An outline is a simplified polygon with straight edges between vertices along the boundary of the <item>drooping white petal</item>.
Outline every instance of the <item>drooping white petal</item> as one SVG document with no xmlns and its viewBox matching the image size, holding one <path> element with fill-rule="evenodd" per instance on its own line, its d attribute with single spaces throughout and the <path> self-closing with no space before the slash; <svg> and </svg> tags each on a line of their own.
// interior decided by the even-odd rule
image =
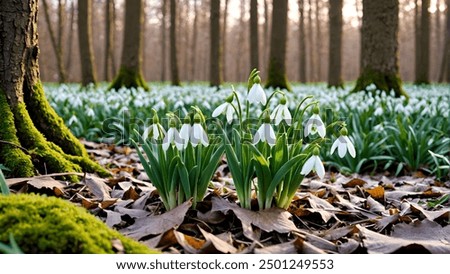
<svg viewBox="0 0 450 274">
<path fill-rule="evenodd" d="M 283 113 L 283 118 L 288 125 L 291 125 L 292 117 L 290 112 L 287 106 L 285 104 L 283 110 L 283 111 L 282 115 Z"/>
<path fill-rule="evenodd" d="M 208 137 L 206 133 L 203 129 L 202 127 L 202 135 L 201 142 L 203 146 L 207 147 L 209 144 L 209 142 Z"/>
<path fill-rule="evenodd" d="M 339 138 L 335 140 L 332 145 L 330 152 L 330 154 L 333 154 L 335 150 L 338 146 L 340 142 L 339 139 Z"/>
<path fill-rule="evenodd" d="M 146 140 L 147 139 L 152 128 L 151 126 L 149 127 L 147 127 L 144 131 L 142 136 L 143 140 Z"/>
<path fill-rule="evenodd" d="M 340 137 L 339 138 L 340 142 L 338 146 L 338 154 L 340 158 L 343 158 L 345 155 L 347 151 L 347 144 L 342 136 Z"/>
<path fill-rule="evenodd" d="M 353 144 L 349 138 L 347 137 L 349 136 L 344 136 L 344 137 L 347 142 L 347 148 L 350 155 L 354 158 L 356 157 L 356 152 Z"/>
<path fill-rule="evenodd" d="M 304 175 L 308 175 L 313 169 L 315 165 L 315 160 L 314 155 L 307 160 L 303 166 L 301 171 L 300 174 Z"/>
<path fill-rule="evenodd" d="M 228 104 L 227 102 L 220 104 L 214 111 L 213 110 L 212 117 L 216 117 L 220 115 L 222 113 L 223 113 L 226 108 L 227 108 Z"/>
<path fill-rule="evenodd" d="M 204 146 L 208 146 L 209 145 L 209 141 L 207 135 L 202 126 L 198 123 L 194 123 L 192 130 L 191 141 L 191 142 L 194 147 L 196 146 L 201 142 Z"/>
<path fill-rule="evenodd" d="M 260 103 L 263 105 L 265 105 L 267 101 L 265 93 L 260 84 L 256 84 L 255 82 L 250 90 L 250 91 L 247 98 L 250 103 L 254 103 L 255 104 Z"/>
<path fill-rule="evenodd" d="M 229 104 L 227 105 L 226 114 L 227 122 L 231 124 L 231 123 L 233 119 L 233 114 L 234 110 L 232 106 Z"/>
<path fill-rule="evenodd" d="M 184 123 L 186 124 L 183 124 L 180 130 L 180 137 L 187 143 L 189 140 L 191 128 L 191 126 L 192 125 Z"/>
<path fill-rule="evenodd" d="M 156 140 L 159 139 L 160 132 L 159 131 L 158 126 L 157 124 L 153 124 L 152 127 L 153 140 L 154 139 Z"/>
<path fill-rule="evenodd" d="M 266 136 L 266 141 L 271 147 L 275 145 L 275 142 L 276 138 L 275 133 L 271 125 L 270 124 L 266 124 L 266 125 L 268 132 L 268 136 Z"/>
<path fill-rule="evenodd" d="M 323 179 L 323 178 L 325 174 L 325 170 L 322 162 L 319 156 L 315 155 L 312 157 L 315 157 L 315 166 L 314 168 L 316 172 L 319 177 L 319 178 Z"/>
</svg>

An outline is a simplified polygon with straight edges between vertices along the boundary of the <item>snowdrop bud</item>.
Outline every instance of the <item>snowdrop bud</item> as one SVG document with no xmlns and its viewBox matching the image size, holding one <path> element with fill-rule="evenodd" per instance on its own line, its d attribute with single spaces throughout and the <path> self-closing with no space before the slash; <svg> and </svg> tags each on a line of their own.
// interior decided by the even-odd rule
<svg viewBox="0 0 450 274">
<path fill-rule="evenodd" d="M 153 117 L 153 124 L 158 124 L 159 122 L 159 118 L 157 114 L 156 110 L 152 109 Z"/>
<path fill-rule="evenodd" d="M 285 105 L 287 102 L 287 100 L 285 96 L 283 96 L 280 100 L 280 104 L 283 105 Z"/>
<path fill-rule="evenodd" d="M 319 114 L 320 110 L 317 104 L 316 104 L 313 109 L 313 113 L 315 114 Z"/>
<path fill-rule="evenodd" d="M 186 115 L 183 122 L 185 124 L 191 124 L 191 119 L 189 115 Z"/>
<path fill-rule="evenodd" d="M 226 99 L 227 104 L 228 103 L 232 103 L 234 98 L 234 94 L 229 95 Z"/>
<path fill-rule="evenodd" d="M 345 136 L 349 135 L 348 134 L 347 128 L 346 127 L 342 127 L 340 131 L 340 135 Z"/>
<path fill-rule="evenodd" d="M 194 115 L 194 123 L 201 123 L 201 119 L 202 121 L 201 116 L 201 115 L 197 113 Z"/>
<path fill-rule="evenodd" d="M 259 75 L 256 75 L 253 79 L 254 84 L 260 84 L 261 83 L 261 79 Z"/>
<path fill-rule="evenodd" d="M 270 114 L 269 111 L 265 111 L 264 118 L 263 117 L 263 122 L 267 124 L 270 124 L 271 120 Z"/>
<path fill-rule="evenodd" d="M 313 155 L 314 155 L 318 156 L 320 153 L 320 151 L 318 147 L 315 147 L 313 150 Z"/>
<path fill-rule="evenodd" d="M 171 117 L 169 121 L 169 128 L 172 127 L 176 127 L 176 119 L 173 117 Z"/>
</svg>

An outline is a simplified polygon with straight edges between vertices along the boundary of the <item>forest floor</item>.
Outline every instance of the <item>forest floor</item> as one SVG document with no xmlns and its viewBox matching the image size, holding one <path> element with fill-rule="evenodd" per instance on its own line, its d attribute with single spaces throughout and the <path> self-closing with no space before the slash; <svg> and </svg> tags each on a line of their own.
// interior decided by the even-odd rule
<svg viewBox="0 0 450 274">
<path fill-rule="evenodd" d="M 19 193 L 35 192 L 63 198 L 82 206 L 120 232 L 149 246 L 167 253 L 340 253 L 450 253 L 450 181 L 440 182 L 419 172 L 407 176 L 395 177 L 385 174 L 347 176 L 337 173 L 328 173 L 323 180 L 313 177 L 305 178 L 288 210 L 273 208 L 262 211 L 248 210 L 239 207 L 237 197 L 227 165 L 225 161 L 220 165 L 208 190 L 206 198 L 193 209 L 191 203 L 187 202 L 168 212 L 164 210 L 156 189 L 148 180 L 135 150 L 131 148 L 83 141 L 89 153 L 101 164 L 110 170 L 114 177 L 105 180 L 92 174 L 80 174 L 80 183 L 70 184 L 51 174 L 32 178 L 8 178 L 7 183 L 12 191 Z"/>
</svg>

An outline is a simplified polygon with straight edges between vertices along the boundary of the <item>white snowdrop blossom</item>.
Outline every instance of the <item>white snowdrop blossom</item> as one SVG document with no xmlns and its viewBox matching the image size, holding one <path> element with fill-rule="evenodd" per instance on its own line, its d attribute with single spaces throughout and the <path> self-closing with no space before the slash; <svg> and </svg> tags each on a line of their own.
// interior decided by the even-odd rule
<svg viewBox="0 0 450 274">
<path fill-rule="evenodd" d="M 313 169 L 322 180 L 325 174 L 325 170 L 322 162 L 319 156 L 317 155 L 312 155 L 304 164 L 300 173 L 301 174 L 306 176 L 308 174 L 312 171 L 313 171 Z"/>
<path fill-rule="evenodd" d="M 331 150 L 330 154 L 333 154 L 337 147 L 338 151 L 339 158 L 343 158 L 347 152 L 355 159 L 356 153 L 354 146 L 351 141 L 348 137 L 347 135 L 340 135 L 339 138 L 335 140 L 331 148 Z"/>
<path fill-rule="evenodd" d="M 189 136 L 192 146 L 195 147 L 200 143 L 205 147 L 209 145 L 209 142 L 208 137 L 204 129 L 200 123 L 201 123 L 201 117 L 198 113 L 194 115 L 194 123 L 190 131 L 190 136 Z"/>
<path fill-rule="evenodd" d="M 232 103 L 231 105 L 231 100 L 230 103 L 227 97 L 227 101 L 218 106 L 213 112 L 212 115 L 212 117 L 216 117 L 223 113 L 227 113 L 226 114 L 227 121 L 230 125 L 233 119 L 234 109 Z M 231 99 L 232 101 L 232 96 Z"/>
<path fill-rule="evenodd" d="M 183 141 L 184 148 L 186 148 L 189 142 L 191 133 L 192 127 L 189 122 L 187 123 L 185 122 L 182 126 L 179 133 L 180 133 L 180 136 Z"/>
<path fill-rule="evenodd" d="M 275 108 L 272 113 L 270 117 L 273 120 L 275 120 L 275 125 L 279 125 L 282 120 L 286 120 L 284 121 L 289 125 L 291 124 L 292 118 L 290 111 L 286 104 L 286 100 L 284 97 L 280 100 L 280 104 L 277 106 Z"/>
<path fill-rule="evenodd" d="M 174 126 L 169 128 L 163 142 L 162 146 L 164 151 L 167 151 L 170 145 L 175 144 L 175 145 L 179 151 L 180 149 L 180 151 L 184 149 L 184 141 L 181 137 L 180 134 L 177 129 Z"/>
<path fill-rule="evenodd" d="M 261 103 L 262 105 L 266 105 L 267 101 L 266 95 L 263 89 L 260 84 L 255 82 L 251 88 L 248 94 L 247 99 L 249 103 L 256 104 Z"/>
<path fill-rule="evenodd" d="M 259 142 L 267 142 L 271 147 L 275 145 L 276 139 L 275 133 L 270 123 L 268 123 L 264 122 L 259 128 L 256 133 L 253 139 L 253 143 L 256 144 Z"/>
<path fill-rule="evenodd" d="M 316 134 L 317 132 L 320 136 L 320 137 L 324 138 L 326 133 L 326 129 L 324 124 L 319 115 L 315 113 L 308 119 L 308 120 L 305 127 L 305 131 L 304 133 L 305 137 L 311 134 L 312 135 Z"/>
<path fill-rule="evenodd" d="M 166 134 L 166 132 L 162 126 L 158 123 L 155 123 L 145 129 L 142 137 L 143 137 L 144 140 L 150 137 L 151 138 L 155 140 L 163 139 Z"/>
</svg>

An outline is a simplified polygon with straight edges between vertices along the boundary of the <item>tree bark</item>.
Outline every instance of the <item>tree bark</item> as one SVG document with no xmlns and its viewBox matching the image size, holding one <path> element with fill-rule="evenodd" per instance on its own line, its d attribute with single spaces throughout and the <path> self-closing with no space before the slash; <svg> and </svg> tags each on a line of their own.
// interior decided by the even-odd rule
<svg viewBox="0 0 450 274">
<path fill-rule="evenodd" d="M 197 51 L 197 47 L 198 41 L 197 43 L 198 35 L 198 13 L 197 0 L 194 0 L 194 15 L 193 28 L 192 33 L 193 31 L 192 44 L 192 52 L 190 64 L 191 68 L 190 71 L 190 80 L 192 81 L 196 78 L 196 74 L 195 74 L 197 66 L 196 67 Z"/>
<path fill-rule="evenodd" d="M 58 30 L 58 36 L 57 38 L 54 30 L 52 26 L 53 24 L 50 17 L 49 8 L 47 0 L 43 0 L 44 14 L 47 24 L 48 31 L 50 35 L 51 43 L 56 58 L 58 70 L 58 79 L 59 83 L 63 83 L 67 81 L 67 76 L 64 65 L 63 58 L 64 54 L 63 53 L 62 39 L 63 41 L 63 24 L 64 26 L 63 20 L 64 16 L 63 15 L 63 4 L 61 0 L 58 1 L 58 26 L 57 24 Z"/>
<path fill-rule="evenodd" d="M 418 70 L 416 74 L 415 84 L 429 84 L 429 49 L 430 43 L 429 45 L 430 37 L 430 15 L 428 10 L 430 6 L 430 0 L 422 0 L 420 24 L 420 53 L 418 63 L 416 67 Z"/>
<path fill-rule="evenodd" d="M 115 72 L 113 67 L 114 57 L 114 35 L 115 31 L 114 16 L 113 17 L 115 7 L 114 0 L 109 0 L 104 4 L 106 4 L 105 9 L 105 50 L 104 55 L 105 53 L 104 60 L 104 80 L 109 81 Z"/>
<path fill-rule="evenodd" d="M 313 30 L 312 8 L 312 0 L 309 0 L 308 19 L 308 32 L 309 60 L 309 81 L 313 82 L 317 81 L 317 79 L 315 73 L 316 69 L 316 65 L 315 60 L 316 60 L 314 47 Z"/>
<path fill-rule="evenodd" d="M 179 73 L 178 67 L 177 50 L 177 40 L 176 36 L 177 18 L 177 11 L 176 0 L 170 0 L 170 47 L 171 79 L 172 85 L 176 86 L 180 86 Z"/>
<path fill-rule="evenodd" d="M 95 61 L 94 60 L 92 40 L 92 16 L 91 12 L 92 4 L 92 0 L 78 0 L 78 31 L 79 39 L 80 59 L 81 63 L 82 83 L 83 86 L 86 86 L 91 83 L 96 84 L 96 74 L 94 65 Z"/>
<path fill-rule="evenodd" d="M 306 83 L 306 53 L 305 32 L 305 26 L 304 5 L 304 0 L 298 0 L 299 16 L 299 68 L 299 81 L 302 83 Z"/>
<path fill-rule="evenodd" d="M 264 34 L 263 49 L 263 56 L 262 60 L 263 60 L 262 65 L 263 69 L 268 67 L 268 63 L 270 46 L 269 33 L 270 35 L 269 29 L 270 31 L 270 24 L 269 7 L 268 0 L 264 0 L 264 23 L 263 30 Z"/>
<path fill-rule="evenodd" d="M 166 43 L 167 45 L 166 38 L 166 33 L 167 29 L 166 22 L 167 4 L 167 0 L 162 0 L 161 3 L 162 4 L 161 9 L 162 13 L 161 34 L 161 82 L 165 81 L 166 79 L 166 51 Z"/>
<path fill-rule="evenodd" d="M 396 96 L 407 96 L 402 87 L 402 83 L 399 74 L 397 51 L 398 51 L 399 4 L 398 0 L 380 0 L 376 1 L 370 0 L 363 0 L 363 15 L 361 33 L 361 48 L 362 70 L 355 87 L 353 91 L 356 92 L 363 90 L 367 90 L 367 87 L 374 84 L 378 90 L 382 90 L 388 93 L 393 90 Z"/>
<path fill-rule="evenodd" d="M 342 44 L 342 36 L 343 20 L 342 16 L 343 0 L 329 0 L 329 25 L 330 29 L 329 38 L 329 60 L 328 83 L 328 87 L 343 88 L 343 82 L 341 76 L 341 66 Z"/>
<path fill-rule="evenodd" d="M 72 65 L 71 67 L 72 58 L 72 53 L 73 43 L 74 31 L 75 11 L 75 5 L 73 1 L 72 1 L 71 5 L 70 14 L 70 18 L 68 34 L 67 45 L 68 51 L 67 58 L 65 63 L 65 67 L 68 74 L 68 75 L 72 75 L 71 74 Z M 68 80 L 70 80 L 69 78 L 68 76 Z"/>
<path fill-rule="evenodd" d="M 210 7 L 210 85 L 218 87 L 222 83 L 221 68 L 221 60 L 220 31 L 220 0 L 211 0 Z"/>
<path fill-rule="evenodd" d="M 142 0 L 127 0 L 125 3 L 125 23 L 123 41 L 121 64 L 118 74 L 108 89 L 113 89 L 117 90 L 122 87 L 131 88 L 136 88 L 140 87 L 148 91 L 148 87 L 143 77 L 142 72 L 142 32 L 144 13 Z"/>
<path fill-rule="evenodd" d="M 322 38 L 322 34 L 320 16 L 320 12 L 319 14 L 320 8 L 320 0 L 316 0 L 315 3 L 315 8 L 316 38 L 315 37 L 316 45 L 315 49 L 316 51 L 315 56 L 316 60 L 315 63 L 317 64 L 316 69 L 317 69 L 316 73 L 317 77 L 317 81 L 321 81 L 322 69 L 321 61 L 322 51 L 322 41 L 321 43 Z"/>
<path fill-rule="evenodd" d="M 288 4 L 288 0 L 280 0 L 273 4 L 271 37 L 269 62 L 268 77 L 266 87 L 270 87 L 291 90 L 290 86 L 287 80 L 286 73 L 286 65 L 285 58 L 286 54 L 287 32 L 287 24 Z"/>
<path fill-rule="evenodd" d="M 223 17 L 223 21 L 221 34 L 222 42 L 221 40 L 222 50 L 221 58 L 222 76 L 225 81 L 227 78 L 227 63 L 226 52 L 227 46 L 226 48 L 227 40 L 227 32 L 228 18 L 228 14 L 229 0 L 225 0 L 225 4 Z"/>
<path fill-rule="evenodd" d="M 37 0 L 13 0 L 0 2 L 0 51 L 4 54 L 0 54 L 0 112 L 3 117 L 0 121 L 0 140 L 11 143 L 0 143 L 0 161 L 11 170 L 8 175 L 15 177 L 24 177 L 36 175 L 36 171 L 43 173 L 82 171 L 93 172 L 97 171 L 102 175 L 109 174 L 97 164 L 90 160 L 85 149 L 69 130 L 47 101 L 40 81 L 38 59 L 37 9 L 38 10 Z M 77 179 L 72 176 L 67 179 Z"/>
<path fill-rule="evenodd" d="M 450 83 L 450 0 L 446 0 L 447 9 L 446 10 L 446 24 L 445 37 L 444 39 L 445 43 L 443 48 L 443 52 L 442 57 L 443 55 L 439 76 L 439 82 L 444 82 Z"/>
<path fill-rule="evenodd" d="M 251 0 L 250 7 L 250 65 L 250 71 L 255 68 L 258 69 L 259 67 L 259 41 L 258 43 L 259 38 L 259 34 L 258 27 L 259 27 L 258 20 L 258 4 L 257 0 Z"/>
<path fill-rule="evenodd" d="M 420 9 L 419 2 L 418 0 L 414 0 L 415 7 L 414 10 L 414 36 L 415 50 L 414 54 L 415 62 L 415 79 L 418 79 L 419 75 L 420 68 L 421 54 L 422 54 L 421 49 L 421 38 L 420 19 L 420 15 L 419 11 Z"/>
</svg>

